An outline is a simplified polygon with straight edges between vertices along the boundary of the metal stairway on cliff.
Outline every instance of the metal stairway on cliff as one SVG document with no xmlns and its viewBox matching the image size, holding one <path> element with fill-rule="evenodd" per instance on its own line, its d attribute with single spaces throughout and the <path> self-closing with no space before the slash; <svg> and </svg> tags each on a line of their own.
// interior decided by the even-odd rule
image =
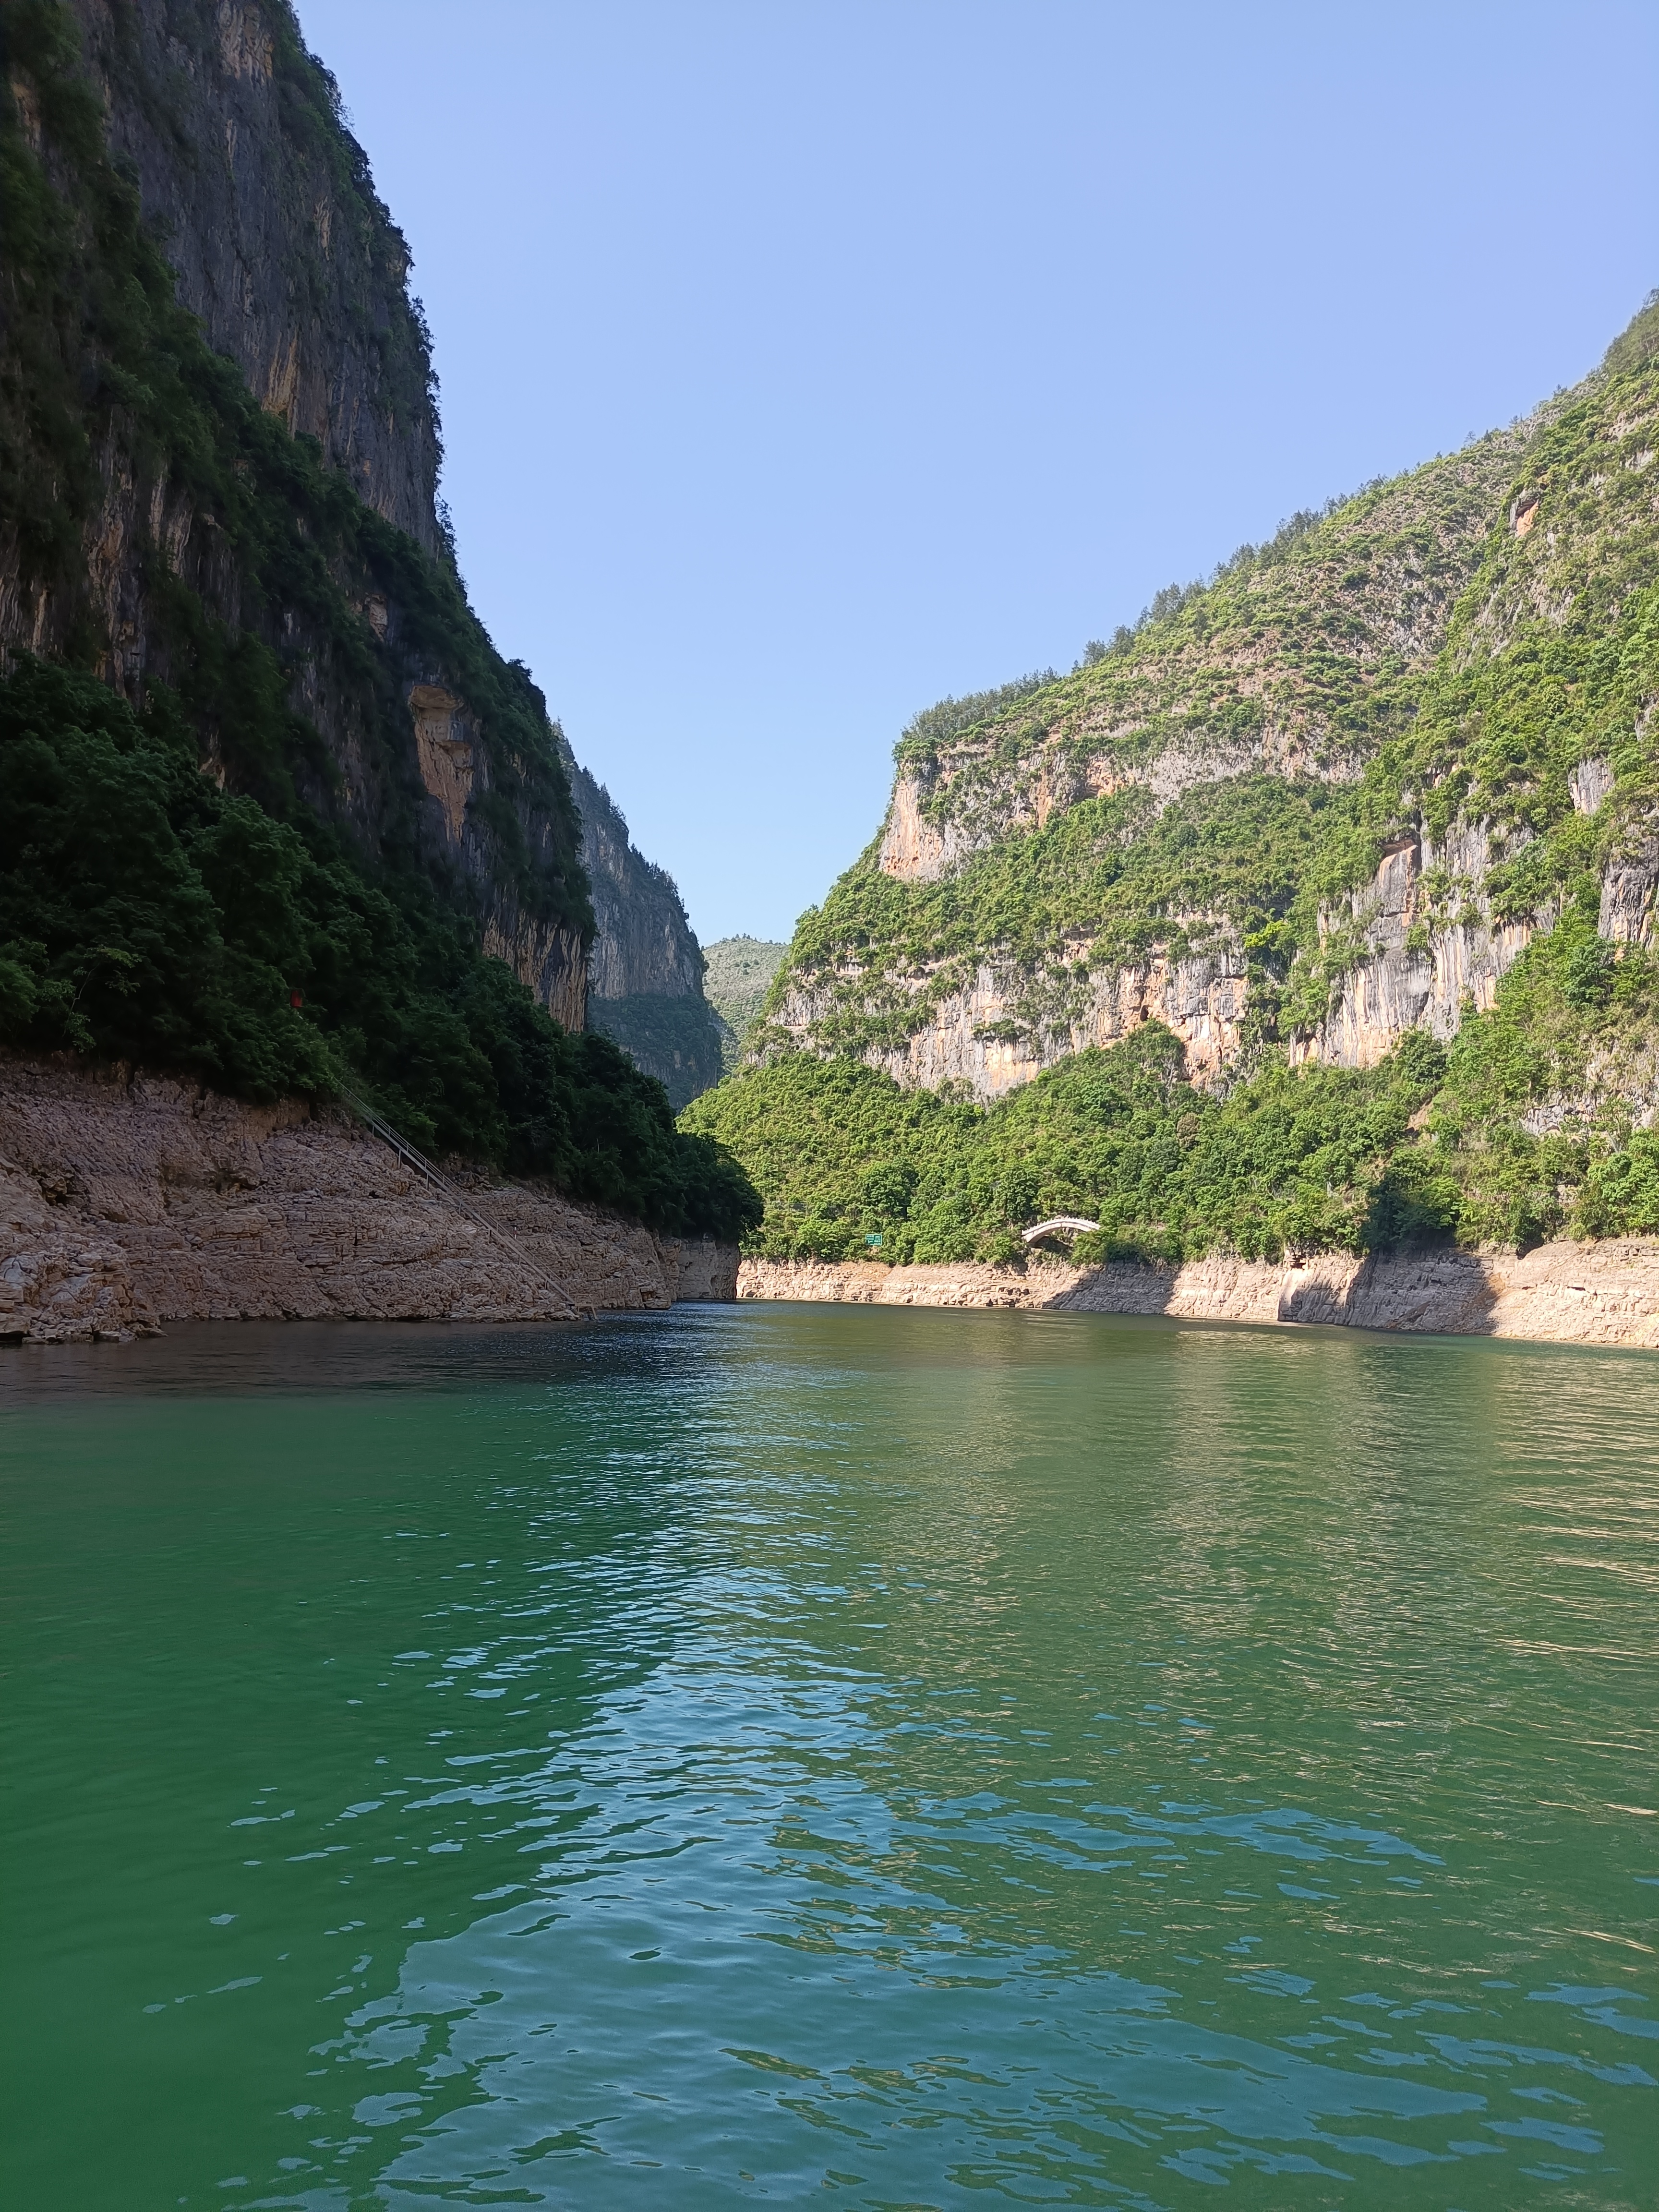
<svg viewBox="0 0 1659 2212">
<path fill-rule="evenodd" d="M 410 1168 L 425 1179 L 466 1217 L 492 1237 L 562 1301 L 567 1311 L 560 1318 L 581 1318 L 583 1314 L 560 1284 L 512 1237 L 477 1210 L 440 1170 L 362 1099 L 349 1091 L 341 1091 L 340 1100 Z"/>
</svg>

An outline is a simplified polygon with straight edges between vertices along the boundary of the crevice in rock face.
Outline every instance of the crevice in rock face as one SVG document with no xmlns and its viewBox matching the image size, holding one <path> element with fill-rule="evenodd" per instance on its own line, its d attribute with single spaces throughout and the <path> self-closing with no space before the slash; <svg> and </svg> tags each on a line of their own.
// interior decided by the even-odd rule
<svg viewBox="0 0 1659 2212">
<path fill-rule="evenodd" d="M 470 721 L 463 702 L 438 684 L 416 684 L 410 688 L 409 697 L 421 778 L 429 795 L 436 801 L 447 842 L 453 849 L 459 849 L 465 828 L 466 811 L 478 775 L 479 764 Z"/>
</svg>

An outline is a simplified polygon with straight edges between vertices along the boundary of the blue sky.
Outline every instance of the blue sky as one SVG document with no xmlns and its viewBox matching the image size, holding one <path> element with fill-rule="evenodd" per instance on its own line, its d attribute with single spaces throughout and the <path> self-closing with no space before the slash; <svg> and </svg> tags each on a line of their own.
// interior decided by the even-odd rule
<svg viewBox="0 0 1659 2212">
<path fill-rule="evenodd" d="M 892 742 L 919 707 L 1076 657 L 1170 580 L 1190 579 L 1295 509 L 1458 444 L 1583 374 L 1659 279 L 1659 12 L 1649 0 L 1122 6 L 1059 0 L 297 0 L 307 40 L 330 66 L 415 260 L 441 380 L 448 496 L 471 595 L 503 653 L 528 661 L 579 754 L 623 806 L 641 848 L 674 872 L 704 940 L 740 930 L 781 937 L 868 841 L 885 806 Z"/>
</svg>

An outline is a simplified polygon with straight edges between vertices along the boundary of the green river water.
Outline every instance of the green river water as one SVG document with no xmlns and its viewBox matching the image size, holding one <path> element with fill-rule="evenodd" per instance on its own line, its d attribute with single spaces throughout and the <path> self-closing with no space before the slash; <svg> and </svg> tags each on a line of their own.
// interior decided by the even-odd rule
<svg viewBox="0 0 1659 2212">
<path fill-rule="evenodd" d="M 580 1330 L 284 1327 L 179 1328 L 155 1344 L 0 1353 L 3 1993 L 0 2201 L 20 2212 L 144 2212 L 173 2206 L 716 2208 L 756 2201 L 872 2207 L 1651 2207 L 1659 2203 L 1659 1358 L 1646 1354 L 1047 1316 L 752 1306 L 622 1319 Z"/>
</svg>

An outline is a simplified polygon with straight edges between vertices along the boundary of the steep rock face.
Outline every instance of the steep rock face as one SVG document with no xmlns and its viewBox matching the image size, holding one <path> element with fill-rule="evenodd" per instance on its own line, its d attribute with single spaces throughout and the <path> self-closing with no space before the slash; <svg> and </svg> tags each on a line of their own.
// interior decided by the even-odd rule
<svg viewBox="0 0 1659 2212">
<path fill-rule="evenodd" d="M 921 970 L 903 981 L 927 1009 L 927 1026 L 905 1030 L 902 1015 L 890 1024 L 900 1041 L 872 1044 L 864 1055 L 902 1084 L 932 1088 L 965 1083 L 975 1097 L 989 1100 L 1012 1091 L 1074 1052 L 1116 1042 L 1150 1020 L 1159 1021 L 1183 1041 L 1188 1069 L 1199 1079 L 1212 1079 L 1237 1055 L 1248 993 L 1244 959 L 1236 939 L 1224 931 L 1207 933 L 1213 941 L 1173 957 L 1163 950 L 1129 965 L 1086 969 L 1082 977 L 1047 975 L 1036 964 L 1006 959 L 981 960 L 966 981 L 956 981 L 960 964 Z M 801 987 L 793 989 L 775 1020 L 809 1036 L 836 1017 L 833 991 Z M 942 971 L 950 987 L 933 998 L 929 988 Z"/>
<path fill-rule="evenodd" d="M 1368 757 L 1367 710 L 1387 706 L 1402 675 L 1428 664 L 1443 645 L 1454 605 L 1475 568 L 1491 521 L 1540 418 L 1483 439 L 1464 453 L 1361 495 L 1266 564 L 1243 568 L 1130 652 L 1112 656 L 948 741 L 903 746 L 877 865 L 896 880 L 931 881 L 959 871 L 969 856 L 1019 833 L 1038 830 L 1079 803 L 1140 787 L 1161 806 L 1195 787 L 1255 772 L 1339 782 L 1356 778 Z"/>
<path fill-rule="evenodd" d="M 3 271 L 17 480 L 0 527 L 0 654 L 76 653 L 136 704 L 164 682 L 185 702 L 215 780 L 262 798 L 288 787 L 374 857 L 410 851 L 477 919 L 483 940 L 568 1027 L 583 1024 L 589 915 L 574 809 L 540 695 L 520 667 L 502 663 L 467 607 L 434 502 L 440 446 L 426 334 L 405 289 L 408 251 L 374 191 L 365 157 L 342 125 L 331 79 L 305 51 L 288 0 L 80 0 L 43 13 L 44 33 L 14 46 L 7 127 L 27 185 L 44 178 L 37 265 Z M 264 434 L 149 276 L 159 245 L 178 297 L 267 417 L 311 446 Z M 77 416 L 41 405 L 41 388 L 84 399 Z M 134 236 L 124 196 L 135 190 L 143 238 Z"/>
<path fill-rule="evenodd" d="M 1331 1010 L 1311 1033 L 1291 1041 L 1291 1057 L 1352 1066 L 1375 1066 L 1408 1030 L 1422 1028 L 1443 1041 L 1455 1034 L 1466 1008 L 1491 1009 L 1500 981 L 1550 913 L 1504 922 L 1494 920 L 1486 886 L 1489 871 L 1500 856 L 1490 823 L 1458 822 L 1438 848 L 1425 829 L 1401 837 L 1386 848 L 1371 885 L 1318 917 L 1322 945 L 1329 945 L 1344 933 L 1364 945 L 1360 956 L 1343 969 Z M 1435 921 L 1424 884 L 1436 872 L 1458 892 L 1456 921 Z"/>
<path fill-rule="evenodd" d="M 72 0 L 87 63 L 107 109 L 110 148 L 136 175 L 143 207 L 178 276 L 179 301 L 201 319 L 210 345 L 237 362 L 258 402 L 295 433 L 312 435 L 369 505 L 433 554 L 440 544 L 434 506 L 440 446 L 426 331 L 405 291 L 409 252 L 374 191 L 366 156 L 340 124 L 331 78 L 305 54 L 288 9 L 236 0 Z"/>
<path fill-rule="evenodd" d="M 646 860 L 633 844 L 625 819 L 606 791 L 567 751 L 564 758 L 582 826 L 581 856 L 591 889 L 596 928 L 588 961 L 587 1024 L 622 1044 L 641 1070 L 662 1081 L 677 1110 L 718 1080 L 722 1068 L 719 1020 L 703 995 L 704 959 L 674 882 L 665 870 Z"/>
<path fill-rule="evenodd" d="M 965 1082 L 979 1097 L 997 1097 L 1075 1050 L 1113 1042 L 1148 1018 L 1163 1021 L 1187 1042 L 1194 1072 L 1213 1079 L 1237 1055 L 1249 990 L 1240 915 L 1194 900 L 1136 920 L 1137 952 L 1125 958 L 1109 884 L 1092 897 L 1083 886 L 1175 812 L 1201 826 L 1207 790 L 1271 782 L 1285 792 L 1355 783 L 1380 737 L 1407 718 L 1409 683 L 1431 665 L 1540 416 L 1354 500 L 1283 547 L 1264 549 L 1127 648 L 940 740 L 922 734 L 902 742 L 890 811 L 874 848 L 802 927 L 769 1018 L 793 1044 L 823 1051 L 854 1044 L 905 1083 Z M 1008 943 L 996 923 L 1015 901 L 1048 907 L 1030 951 Z M 926 887 L 956 888 L 933 922 Z"/>
<path fill-rule="evenodd" d="M 1160 595 L 1161 609 L 1086 667 L 928 711 L 901 741 L 889 814 L 870 849 L 802 924 L 769 1005 L 762 1048 L 855 1053 L 908 1085 L 962 1084 L 988 1100 L 1063 1058 L 1158 1018 L 1184 1041 L 1192 1073 L 1214 1082 L 1252 1045 L 1279 1042 L 1293 1060 L 1371 1065 L 1414 1028 L 1449 1038 L 1468 1007 L 1491 1008 L 1502 980 L 1593 868 L 1601 885 L 1601 934 L 1613 947 L 1652 944 L 1659 856 L 1651 795 L 1655 672 L 1647 599 L 1659 553 L 1659 311 L 1647 310 L 1585 385 L 1514 426 L 1243 550 L 1204 586 Z"/>
</svg>

